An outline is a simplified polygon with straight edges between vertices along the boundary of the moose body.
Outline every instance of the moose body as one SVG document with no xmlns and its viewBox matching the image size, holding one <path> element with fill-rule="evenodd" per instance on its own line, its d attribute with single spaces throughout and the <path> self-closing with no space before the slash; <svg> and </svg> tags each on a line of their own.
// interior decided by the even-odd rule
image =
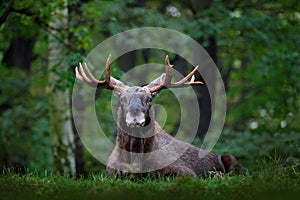
<svg viewBox="0 0 300 200">
<path fill-rule="evenodd" d="M 119 177 L 123 177 L 127 176 L 136 177 L 150 176 L 154 178 L 169 176 L 201 176 L 205 177 L 215 172 L 228 173 L 226 172 L 240 173 L 243 169 L 239 164 L 234 156 L 225 154 L 221 155 L 217 155 L 203 150 L 185 142 L 176 139 L 163 130 L 159 124 L 154 119 L 154 113 L 151 107 L 152 99 L 162 90 L 168 88 L 173 88 L 186 87 L 191 85 L 202 84 L 202 82 L 195 82 L 193 76 L 197 69 L 197 67 L 183 79 L 175 83 L 171 83 L 172 75 L 172 66 L 169 62 L 168 56 L 166 56 L 166 72 L 146 86 L 141 87 L 137 86 L 130 87 L 125 85 L 120 81 L 110 77 L 110 72 L 111 56 L 109 56 L 106 65 L 106 79 L 103 81 L 96 80 L 86 65 L 85 66 L 88 76 L 85 73 L 81 63 L 79 68 L 80 74 L 76 67 L 76 77 L 82 81 L 93 87 L 103 88 L 113 90 L 115 95 L 119 97 L 120 101 L 120 105 L 118 109 L 118 130 L 115 147 L 112 152 L 107 161 L 106 173 L 109 177 L 115 175 Z M 151 152 L 159 152 L 154 157 Z M 191 77 L 192 81 L 188 82 Z"/>
<path fill-rule="evenodd" d="M 167 133 L 161 128 L 159 124 L 155 122 L 154 124 L 155 136 L 148 138 L 137 138 L 129 135 L 119 130 L 117 137 L 116 145 L 107 162 L 106 173 L 109 176 L 117 175 L 119 177 L 123 177 L 128 176 L 131 170 L 130 166 L 134 167 L 134 161 L 130 159 L 130 156 L 123 155 L 118 151 L 121 149 L 131 152 L 140 153 L 148 153 L 162 148 L 173 140 L 175 140 L 179 143 L 184 143 L 189 146 L 187 149 L 176 161 L 165 167 L 157 170 L 148 172 L 131 174 L 131 177 L 137 177 L 150 176 L 154 178 L 169 176 L 201 176 L 205 177 L 217 171 L 224 173 L 230 172 L 239 173 L 242 169 L 236 159 L 231 155 L 218 155 L 206 152 L 205 151 L 190 144 L 178 140 Z M 152 159 L 151 165 L 158 165 L 156 160 Z M 120 164 L 130 164 L 128 165 L 124 165 L 124 169 L 120 170 Z M 207 155 L 202 158 L 198 156 L 202 154 Z"/>
</svg>

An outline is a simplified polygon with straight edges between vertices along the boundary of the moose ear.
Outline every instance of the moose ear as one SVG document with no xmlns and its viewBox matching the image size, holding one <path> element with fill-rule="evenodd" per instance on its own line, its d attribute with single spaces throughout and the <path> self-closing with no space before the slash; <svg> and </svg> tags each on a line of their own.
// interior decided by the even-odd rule
<svg viewBox="0 0 300 200">
<path fill-rule="evenodd" d="M 165 73 L 163 73 L 163 74 L 148 84 L 146 87 L 148 87 L 148 88 L 156 86 L 160 84 L 164 81 L 165 77 Z M 152 94 L 153 97 L 157 96 L 160 92 L 158 91 L 153 93 Z"/>
<path fill-rule="evenodd" d="M 128 87 L 122 82 L 112 77 L 110 79 L 113 84 L 123 88 L 124 88 Z M 123 93 L 121 91 L 115 90 L 113 92 L 115 96 L 121 97 L 119 96 Z"/>
</svg>

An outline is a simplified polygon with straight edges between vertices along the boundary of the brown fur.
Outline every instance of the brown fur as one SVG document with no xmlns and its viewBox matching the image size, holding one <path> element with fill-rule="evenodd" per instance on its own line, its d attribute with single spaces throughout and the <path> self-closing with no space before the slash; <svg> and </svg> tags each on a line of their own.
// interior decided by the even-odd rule
<svg viewBox="0 0 300 200">
<path fill-rule="evenodd" d="M 116 175 L 121 178 L 126 176 L 135 177 L 139 177 L 150 176 L 154 178 L 169 176 L 199 176 L 206 177 L 214 172 L 218 172 L 227 173 L 231 172 L 240 174 L 243 170 L 233 155 L 218 155 L 206 152 L 203 150 L 192 145 L 176 139 L 164 131 L 157 122 L 153 121 L 149 124 L 147 129 L 141 129 L 141 134 L 150 134 L 152 131 L 152 136 L 147 138 L 142 138 L 134 137 L 128 134 L 129 129 L 124 125 L 120 116 L 122 116 L 121 110 L 119 110 L 119 115 L 118 119 L 119 127 L 116 141 L 116 145 L 107 162 L 106 172 L 108 176 Z M 131 171 L 135 161 L 133 157 L 120 153 L 119 148 L 128 152 L 143 153 L 148 153 L 162 148 L 174 140 L 179 144 L 188 145 L 187 149 L 179 158 L 169 165 L 161 169 L 144 173 L 132 173 Z M 116 163 L 124 163 L 125 168 L 121 170 L 116 167 Z M 151 165 L 157 165 L 157 159 L 151 160 Z M 207 154 L 202 158 L 199 157 L 199 153 Z M 140 130 L 136 129 L 137 133 Z"/>
</svg>

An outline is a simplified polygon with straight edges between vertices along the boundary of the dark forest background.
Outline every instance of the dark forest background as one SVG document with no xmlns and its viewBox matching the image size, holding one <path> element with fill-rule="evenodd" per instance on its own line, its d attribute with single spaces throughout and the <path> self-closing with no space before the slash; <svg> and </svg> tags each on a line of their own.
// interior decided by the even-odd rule
<svg viewBox="0 0 300 200">
<path fill-rule="evenodd" d="M 86 0 L 49 0 L 0 0 L 0 80 L 0 168 L 12 167 L 22 169 L 31 169 L 41 172 L 54 169 L 62 173 L 69 172 L 79 174 L 103 171 L 103 165 L 93 158 L 82 145 L 72 124 L 72 119 L 66 119 L 64 123 L 73 128 L 71 132 L 56 130 L 55 126 L 59 127 L 55 121 L 57 106 L 54 102 L 57 97 L 69 99 L 74 81 L 74 69 L 97 44 L 113 35 L 132 28 L 153 26 L 172 29 L 188 35 L 197 41 L 205 48 L 217 65 L 224 81 L 227 95 L 227 116 L 223 133 L 213 152 L 234 154 L 248 168 L 255 168 L 257 160 L 270 156 L 279 155 L 296 162 L 300 160 L 300 58 L 299 54 L 300 40 L 300 6 L 298 0 L 205 0 L 201 1 L 193 0 L 180 1 L 162 0 L 114 0 L 110 1 Z M 113 72 L 118 76 L 136 65 L 152 62 L 162 63 L 166 52 L 148 49 L 127 53 L 119 58 L 114 65 L 117 69 Z M 104 130 L 112 138 L 117 129 L 110 112 L 105 112 L 110 101 L 110 93 L 102 93 L 96 104 L 96 108 L 105 120 Z M 208 97 L 204 86 L 198 90 L 201 111 L 209 114 L 201 120 L 195 144 L 200 145 L 210 119 L 209 109 L 210 101 Z M 70 149 L 74 157 L 75 167 L 70 165 L 68 170 L 63 169 L 59 160 L 67 156 L 64 149 L 58 154 L 59 138 L 64 138 L 67 134 Z M 171 61 L 178 69 L 188 63 L 177 55 L 170 54 Z M 165 129 L 171 133 L 178 124 L 179 116 L 168 120 Z M 162 93 L 157 101 L 168 102 L 168 92 Z M 72 112 L 71 107 L 67 104 L 61 114 Z M 172 111 L 174 105 L 165 103 L 166 108 Z"/>
</svg>

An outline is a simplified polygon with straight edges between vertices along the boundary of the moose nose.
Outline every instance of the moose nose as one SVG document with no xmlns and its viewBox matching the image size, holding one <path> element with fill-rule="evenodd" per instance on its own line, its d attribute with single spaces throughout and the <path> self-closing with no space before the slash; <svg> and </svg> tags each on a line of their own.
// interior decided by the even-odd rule
<svg viewBox="0 0 300 200">
<path fill-rule="evenodd" d="M 136 116 L 127 115 L 126 118 L 126 122 L 128 127 L 143 127 L 145 124 L 145 118 L 143 113 L 142 115 Z"/>
</svg>

